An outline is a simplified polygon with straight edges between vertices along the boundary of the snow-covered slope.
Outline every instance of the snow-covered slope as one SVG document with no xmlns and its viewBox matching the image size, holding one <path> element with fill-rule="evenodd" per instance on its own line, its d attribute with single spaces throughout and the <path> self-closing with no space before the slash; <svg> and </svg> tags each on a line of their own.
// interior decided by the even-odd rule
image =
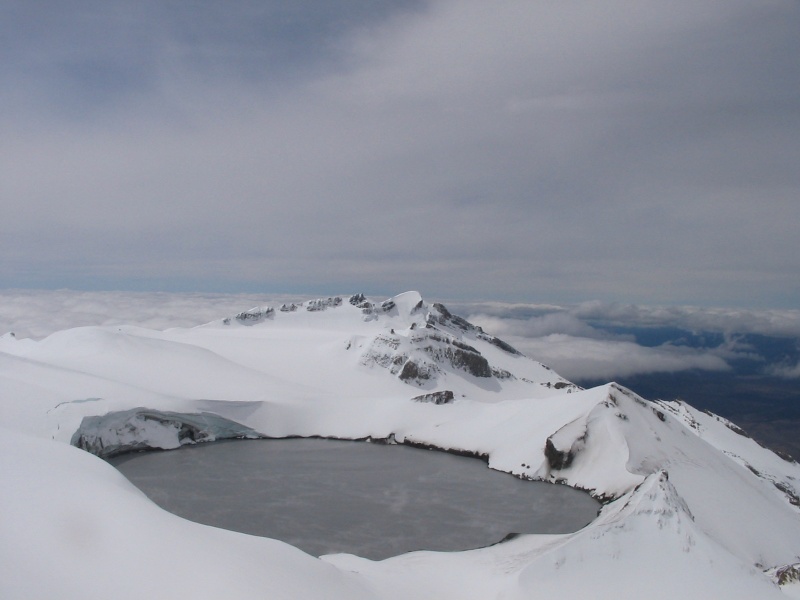
<svg viewBox="0 0 800 600">
<path fill-rule="evenodd" d="M 241 593 L 286 598 L 457 598 L 590 597 L 785 598 L 775 581 L 783 577 L 787 594 L 796 588 L 785 567 L 800 561 L 800 467 L 755 444 L 731 423 L 678 402 L 650 402 L 613 383 L 585 391 L 438 304 L 428 304 L 414 291 L 382 301 L 360 295 L 254 309 L 196 328 L 157 331 L 133 327 L 88 327 L 62 331 L 39 341 L 0 336 L 0 412 L 3 509 L 0 513 L 0 596 L 4 598 L 59 597 L 141 597 L 225 597 Z M 223 437 L 313 435 L 347 438 L 383 438 L 485 456 L 490 466 L 522 477 L 563 483 L 587 490 L 607 502 L 597 520 L 575 535 L 525 536 L 489 548 L 463 553 L 418 552 L 379 562 L 343 555 L 314 559 L 280 542 L 218 530 L 188 522 L 159 510 L 102 461 L 69 444 L 103 455 L 144 447 L 169 448 Z"/>
</svg>

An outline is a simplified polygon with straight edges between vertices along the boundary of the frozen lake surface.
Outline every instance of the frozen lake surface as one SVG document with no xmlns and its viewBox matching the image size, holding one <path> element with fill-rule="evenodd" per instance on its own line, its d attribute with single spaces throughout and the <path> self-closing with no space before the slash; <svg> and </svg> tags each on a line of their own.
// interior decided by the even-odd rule
<svg viewBox="0 0 800 600">
<path fill-rule="evenodd" d="M 191 520 L 231 530 L 283 540 L 313 555 L 346 552 L 377 560 L 414 550 L 466 550 L 496 543 L 510 533 L 565 533 L 579 530 L 595 517 L 600 505 L 586 493 L 565 486 L 520 480 L 508 474 L 492 470 L 478 459 L 404 446 L 317 439 L 284 439 L 217 442 L 167 451 L 124 455 L 109 461 L 164 509 Z"/>
</svg>

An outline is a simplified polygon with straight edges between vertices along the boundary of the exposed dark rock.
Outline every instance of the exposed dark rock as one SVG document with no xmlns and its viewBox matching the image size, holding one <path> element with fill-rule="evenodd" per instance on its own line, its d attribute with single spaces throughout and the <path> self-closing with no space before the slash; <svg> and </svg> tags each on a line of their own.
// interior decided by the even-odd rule
<svg viewBox="0 0 800 600">
<path fill-rule="evenodd" d="M 434 302 L 433 307 L 438 315 L 432 312 L 428 315 L 427 324 L 433 326 L 437 325 L 452 326 L 464 332 L 470 331 L 477 332 L 483 332 L 479 328 L 473 325 L 461 317 L 454 315 L 442 304 Z"/>
<path fill-rule="evenodd" d="M 502 539 L 494 544 L 491 545 L 487 547 L 489 547 L 513 540 L 522 536 L 524 534 L 513 532 L 506 534 Z"/>
<path fill-rule="evenodd" d="M 452 338 L 445 341 L 462 350 L 476 354 L 480 354 L 479 351 L 472 346 L 458 340 Z"/>
<path fill-rule="evenodd" d="M 444 390 L 421 395 L 412 398 L 413 401 L 439 405 L 452 403 L 454 400 L 454 393 L 449 390 Z"/>
<path fill-rule="evenodd" d="M 491 367 L 491 372 L 493 377 L 503 380 L 508 379 L 515 379 L 514 375 L 508 371 L 499 368 Z"/>
<path fill-rule="evenodd" d="M 553 384 L 553 388 L 558 389 L 567 389 L 568 393 L 574 391 L 578 391 L 582 389 L 581 387 L 573 383 L 564 381 L 559 381 Z M 548 386 L 549 388 L 549 383 Z"/>
<path fill-rule="evenodd" d="M 249 310 L 238 313 L 235 317 L 236 320 L 245 325 L 253 325 L 273 316 L 275 311 L 272 307 L 257 307 Z M 228 319 L 226 323 L 227 325 L 230 321 Z"/>
<path fill-rule="evenodd" d="M 352 295 L 349 299 L 349 303 L 353 305 L 358 307 L 366 301 L 366 296 L 362 293 Z"/>
<path fill-rule="evenodd" d="M 434 303 L 433 306 L 445 319 L 450 319 L 453 315 L 449 311 L 443 304 L 439 303 Z"/>
<path fill-rule="evenodd" d="M 726 421 L 725 424 L 727 428 L 736 433 L 747 438 L 751 437 L 740 427 L 729 421 Z"/>
<path fill-rule="evenodd" d="M 800 563 L 793 564 L 778 568 L 775 572 L 775 580 L 781 586 L 800 581 Z"/>
<path fill-rule="evenodd" d="M 513 355 L 521 355 L 521 353 L 513 347 L 507 343 L 500 339 L 496 337 L 487 335 L 484 339 L 493 345 L 499 348 L 504 351 Z"/>
<path fill-rule="evenodd" d="M 398 376 L 403 381 L 421 381 L 431 379 L 431 374 L 429 369 L 422 367 L 412 360 L 407 360 Z"/>
<path fill-rule="evenodd" d="M 406 437 L 401 443 L 408 446 L 424 449 L 437 451 L 441 451 L 459 456 L 474 458 L 478 458 L 488 463 L 489 459 L 489 454 L 480 452 L 454 448 L 446 448 L 423 442 L 417 442 Z"/>
<path fill-rule="evenodd" d="M 369 302 L 366 297 L 363 293 L 359 293 L 352 296 L 348 300 L 350 304 L 355 306 L 361 309 L 363 314 L 369 315 L 374 313 L 374 307 L 373 303 Z"/>
<path fill-rule="evenodd" d="M 306 304 L 306 310 L 311 312 L 322 311 L 330 307 L 336 307 L 342 305 L 342 300 L 339 296 L 331 298 L 331 297 L 324 299 L 322 298 L 309 301 Z"/>
<path fill-rule="evenodd" d="M 451 353 L 447 352 L 445 354 L 450 354 L 449 358 L 452 365 L 456 367 L 464 370 L 468 373 L 480 378 L 487 378 L 492 376 L 492 370 L 486 358 L 476 352 L 455 348 Z"/>
<path fill-rule="evenodd" d="M 393 330 L 375 337 L 369 349 L 362 358 L 362 364 L 376 364 L 389 370 L 403 381 L 418 383 L 434 379 L 444 366 L 448 366 L 479 378 L 514 379 L 512 373 L 502 369 L 492 368 L 487 359 L 474 347 L 445 330 L 429 326 L 424 329 L 411 325 L 408 337 L 399 335 Z"/>
<path fill-rule="evenodd" d="M 427 342 L 421 349 L 437 362 L 448 362 L 453 366 L 477 377 L 487 378 L 492 376 L 492 369 L 488 362 L 474 347 L 462 342 L 443 332 L 439 333 L 430 333 L 427 329 L 411 339 L 416 344 L 421 344 Z"/>
<path fill-rule="evenodd" d="M 451 323 L 463 331 L 478 331 L 478 328 L 459 316 L 454 315 L 451 319 Z"/>
<path fill-rule="evenodd" d="M 758 477 L 761 477 L 761 472 L 749 464 L 744 465 L 755 475 Z"/>
<path fill-rule="evenodd" d="M 773 482 L 774 486 L 779 490 L 784 493 L 791 504 L 799 508 L 800 508 L 800 498 L 794 492 L 791 487 L 786 484 L 782 482 Z"/>
<path fill-rule="evenodd" d="M 572 463 L 575 457 L 570 450 L 564 451 L 558 450 L 553 443 L 551 437 L 548 437 L 546 441 L 544 453 L 551 470 L 560 470 L 568 468 Z"/>
<path fill-rule="evenodd" d="M 105 458 L 125 453 L 157 448 L 174 447 L 185 444 L 235 438 L 257 438 L 262 436 L 247 426 L 211 413 L 180 413 L 139 408 L 114 412 L 103 415 L 84 417 L 78 429 L 72 437 L 71 444 L 98 456 Z M 173 440 L 174 446 L 162 446 L 163 440 Z"/>
</svg>

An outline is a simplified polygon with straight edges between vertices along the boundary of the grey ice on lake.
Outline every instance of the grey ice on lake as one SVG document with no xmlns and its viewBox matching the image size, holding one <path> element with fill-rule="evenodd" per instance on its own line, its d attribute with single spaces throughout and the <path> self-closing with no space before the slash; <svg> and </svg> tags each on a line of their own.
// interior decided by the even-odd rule
<svg viewBox="0 0 800 600">
<path fill-rule="evenodd" d="M 564 533 L 579 530 L 596 516 L 599 504 L 587 494 L 569 487 L 522 480 L 491 469 L 478 459 L 404 446 L 317 439 L 284 439 L 216 442 L 167 451 L 124 455 L 109 461 L 164 509 L 191 520 L 231 530 L 283 540 L 313 555 L 346 552 L 377 560 L 414 550 L 464 550 L 496 543 L 510 533 Z"/>
</svg>

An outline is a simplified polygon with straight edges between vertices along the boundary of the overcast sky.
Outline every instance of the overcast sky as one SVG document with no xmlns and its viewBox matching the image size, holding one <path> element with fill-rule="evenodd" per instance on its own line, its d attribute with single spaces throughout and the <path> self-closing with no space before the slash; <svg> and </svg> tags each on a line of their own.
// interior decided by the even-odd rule
<svg viewBox="0 0 800 600">
<path fill-rule="evenodd" d="M 794 0 L 558 0 L 381 0 L 176 2 L 161 0 L 38 2 L 7 0 L 0 5 L 0 287 L 254 292 L 339 293 L 350 290 L 389 295 L 417 288 L 427 297 L 573 303 L 586 301 L 778 308 L 800 307 L 800 3 Z"/>
</svg>

